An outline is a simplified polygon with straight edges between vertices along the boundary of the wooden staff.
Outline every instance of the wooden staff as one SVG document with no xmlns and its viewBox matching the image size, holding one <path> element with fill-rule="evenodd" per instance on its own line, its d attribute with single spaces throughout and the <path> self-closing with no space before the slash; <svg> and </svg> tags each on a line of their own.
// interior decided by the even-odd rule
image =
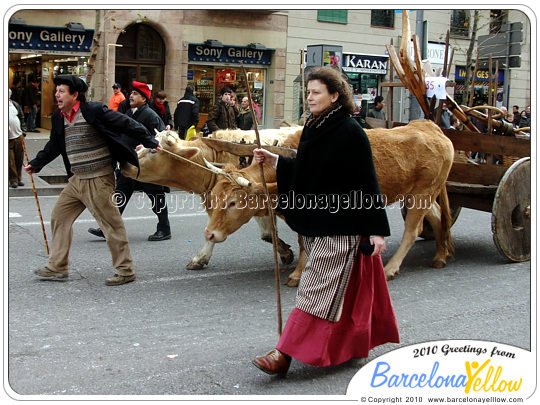
<svg viewBox="0 0 540 405">
<path fill-rule="evenodd" d="M 306 111 L 305 84 L 305 75 L 304 54 L 304 49 L 302 49 L 301 52 L 301 69 L 302 89 L 302 96 L 303 116 L 303 124 L 305 124 L 306 120 Z"/>
<path fill-rule="evenodd" d="M 281 336 L 282 332 L 282 314 L 281 307 L 280 284 L 280 280 L 277 243 L 277 234 L 275 216 L 270 203 L 271 201 L 264 174 L 263 163 L 259 163 L 260 173 L 268 205 L 268 211 L 271 222 L 272 240 L 274 259 L 274 268 L 276 288 L 277 309 L 278 327 L 278 336 Z M 256 126 L 254 126 L 258 148 L 262 148 L 258 129 L 258 125 L 255 119 L 255 114 L 252 103 L 252 99 L 248 81 L 247 78 L 247 73 L 243 64 L 241 64 L 250 108 L 251 115 Z"/>
<path fill-rule="evenodd" d="M 29 173 L 32 185 L 34 195 L 40 220 L 46 250 L 46 254 L 49 255 L 49 249 L 46 234 L 45 228 L 43 220 L 39 202 L 33 177 L 32 173 Z M 22 137 L 22 144 L 24 153 L 27 163 L 28 164 L 29 164 L 29 160 L 25 144 L 24 137 Z"/>
<path fill-rule="evenodd" d="M 388 90 L 388 94 L 387 99 L 389 100 L 386 106 L 388 115 L 389 121 L 393 121 L 393 107 L 392 109 L 393 102 L 393 88 L 391 85 Z M 389 69 L 389 83 L 393 82 L 394 73 L 392 64 L 390 64 Z M 393 38 L 391 38 L 390 41 L 390 46 L 394 47 L 393 46 Z"/>
</svg>

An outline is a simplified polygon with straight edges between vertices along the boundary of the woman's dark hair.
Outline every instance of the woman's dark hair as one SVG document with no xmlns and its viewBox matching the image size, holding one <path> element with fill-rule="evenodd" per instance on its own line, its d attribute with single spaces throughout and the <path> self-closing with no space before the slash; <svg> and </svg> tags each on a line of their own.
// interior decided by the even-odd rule
<svg viewBox="0 0 540 405">
<path fill-rule="evenodd" d="M 311 70 L 308 75 L 306 82 L 307 83 L 312 80 L 319 80 L 327 86 L 329 93 L 338 93 L 339 96 L 336 102 L 342 105 L 345 110 L 350 114 L 354 113 L 356 107 L 352 97 L 350 86 L 342 73 L 336 69 L 331 67 L 318 67 Z"/>
<path fill-rule="evenodd" d="M 155 95 L 155 97 L 161 99 L 165 99 L 166 97 L 166 92 L 163 90 L 158 91 Z"/>
</svg>

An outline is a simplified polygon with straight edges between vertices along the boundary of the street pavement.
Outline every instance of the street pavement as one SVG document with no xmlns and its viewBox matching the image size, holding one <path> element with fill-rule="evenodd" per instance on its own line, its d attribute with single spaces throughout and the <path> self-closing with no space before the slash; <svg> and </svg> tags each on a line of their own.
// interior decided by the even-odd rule
<svg viewBox="0 0 540 405">
<path fill-rule="evenodd" d="M 287 378 L 270 377 L 251 365 L 252 358 L 273 348 L 277 340 L 276 298 L 271 245 L 260 240 L 257 225 L 252 221 L 215 248 L 210 265 L 202 271 L 186 271 L 185 266 L 203 244 L 202 232 L 207 220 L 195 197 L 175 190 L 168 196 L 173 239 L 161 242 L 147 242 L 146 237 L 155 231 L 156 220 L 142 194 L 134 196 L 124 214 L 137 276 L 136 282 L 116 287 L 105 286 L 105 279 L 113 274 L 106 242 L 87 233 L 87 228 L 96 224 L 86 210 L 74 225 L 69 280 L 64 282 L 43 281 L 33 276 L 33 271 L 47 262 L 40 223 L 33 196 L 15 196 L 11 189 L 5 216 L 5 265 L 4 277 L 7 308 L 5 322 L 7 329 L 7 378 L 3 387 L 15 398 L 80 398 L 97 395 L 162 395 L 166 398 L 211 399 L 250 396 L 261 399 L 306 396 L 319 400 L 344 399 L 348 383 L 362 365 L 355 361 L 327 368 L 312 367 L 294 360 Z M 383 345 L 371 351 L 369 360 L 402 346 L 441 339 L 475 339 L 499 342 L 531 350 L 531 294 L 537 287 L 531 285 L 531 262 L 512 263 L 499 254 L 492 240 L 489 213 L 463 209 L 453 229 L 457 256 L 443 269 L 431 269 L 430 264 L 435 251 L 434 242 L 418 239 L 403 263 L 400 275 L 388 283 L 399 325 L 401 343 Z M 384 262 L 398 249 L 404 222 L 398 209 L 388 208 L 392 231 Z M 281 286 L 282 313 L 284 321 L 293 307 L 296 289 Z M 57 197 L 42 195 L 39 199 L 49 239 L 50 235 L 50 213 Z M 296 235 L 279 222 L 279 234 L 297 253 Z M 281 266 L 283 282 L 297 261 L 291 265 Z"/>
</svg>

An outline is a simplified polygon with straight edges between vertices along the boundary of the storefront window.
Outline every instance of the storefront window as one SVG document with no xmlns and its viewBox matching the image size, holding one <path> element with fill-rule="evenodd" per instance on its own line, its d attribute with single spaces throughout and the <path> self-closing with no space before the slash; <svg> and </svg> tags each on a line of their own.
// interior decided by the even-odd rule
<svg viewBox="0 0 540 405">
<path fill-rule="evenodd" d="M 236 91 L 238 105 L 240 105 L 242 98 L 247 96 L 243 71 L 238 67 L 215 67 L 204 65 L 188 65 L 188 84 L 192 85 L 195 90 L 195 95 L 200 99 L 200 117 L 199 128 L 206 122 L 207 115 L 220 96 L 220 92 L 223 87 L 227 86 Z M 261 118 L 259 124 L 263 124 L 264 120 L 264 98 L 265 76 L 265 69 L 248 67 L 246 69 L 248 82 L 251 93 L 252 100 L 257 104 L 261 113 Z"/>
<path fill-rule="evenodd" d="M 126 29 L 125 33 L 119 36 L 117 43 L 122 46 L 116 48 L 116 62 L 115 81 L 119 82 L 125 89 L 130 89 L 133 80 L 140 81 L 151 85 L 153 92 L 163 89 L 164 83 L 165 48 L 163 40 L 157 31 L 149 25 L 143 24 L 134 24 Z"/>
<path fill-rule="evenodd" d="M 369 109 L 374 108 L 373 100 L 378 94 L 378 88 L 380 75 L 374 74 L 346 73 L 351 83 L 354 97 L 357 105 L 361 104 L 362 108 L 361 115 L 364 116 L 368 113 Z"/>
</svg>

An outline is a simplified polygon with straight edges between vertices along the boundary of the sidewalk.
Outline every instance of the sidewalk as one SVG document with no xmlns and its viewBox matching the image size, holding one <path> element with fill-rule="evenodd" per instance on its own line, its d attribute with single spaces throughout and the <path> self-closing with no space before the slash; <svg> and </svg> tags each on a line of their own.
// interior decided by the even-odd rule
<svg viewBox="0 0 540 405">
<path fill-rule="evenodd" d="M 42 169 L 39 173 L 33 175 L 34 183 L 38 196 L 53 195 L 58 195 L 63 189 L 67 180 L 67 176 L 65 170 L 62 157 L 60 156 Z M 28 132 L 25 138 L 25 144 L 28 156 L 31 161 L 39 151 L 43 149 L 49 138 L 50 130 L 39 128 L 40 133 L 32 133 Z M 12 189 L 6 181 L 9 190 L 8 197 L 33 196 L 32 182 L 30 176 L 23 169 L 22 174 L 22 180 L 25 186 L 20 186 Z M 24 161 L 25 166 L 27 162 L 25 156 Z"/>
</svg>

